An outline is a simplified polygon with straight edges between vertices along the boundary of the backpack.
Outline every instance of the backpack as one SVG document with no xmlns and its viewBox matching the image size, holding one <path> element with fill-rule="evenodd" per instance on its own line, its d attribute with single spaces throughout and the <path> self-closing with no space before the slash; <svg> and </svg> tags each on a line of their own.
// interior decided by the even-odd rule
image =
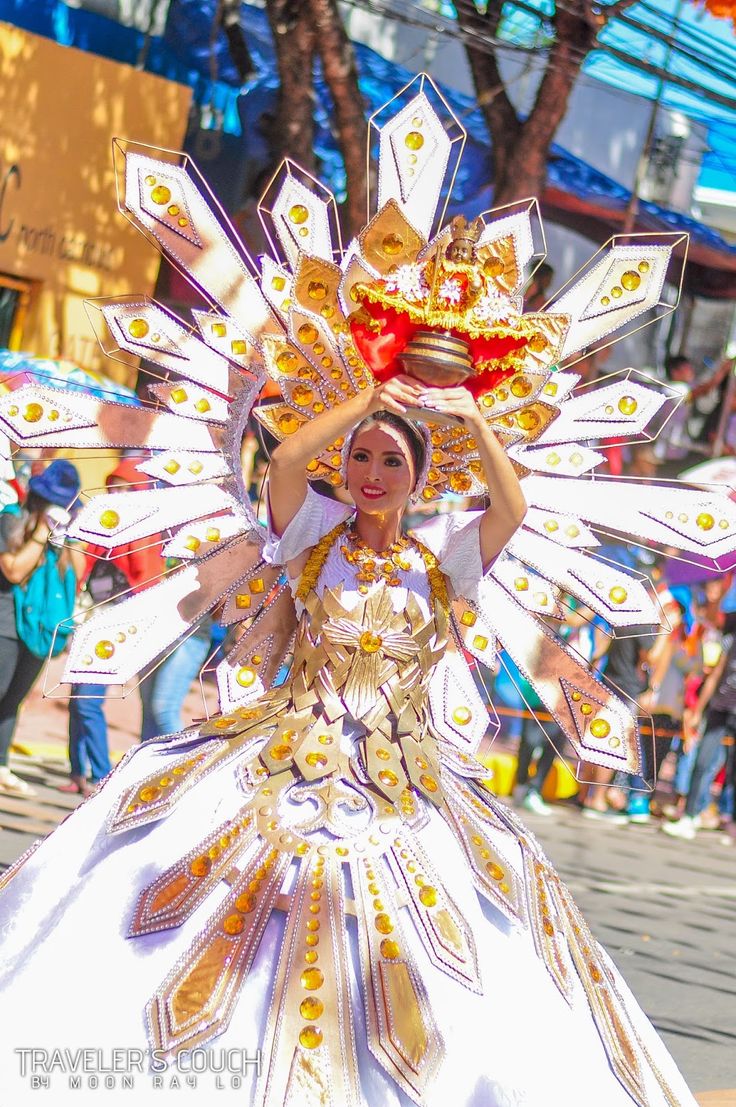
<svg viewBox="0 0 736 1107">
<path fill-rule="evenodd" d="M 19 638 L 33 655 L 40 658 L 58 655 L 64 649 L 67 639 L 75 629 L 71 621 L 74 608 L 76 589 L 76 577 L 71 565 L 62 572 L 59 568 L 59 552 L 52 546 L 47 546 L 42 563 L 34 570 L 24 585 L 13 585 L 17 633 Z"/>
<path fill-rule="evenodd" d="M 97 604 L 115 597 L 130 589 L 130 583 L 125 575 L 112 560 L 102 558 L 96 561 L 87 579 L 85 587 L 93 603 Z"/>
</svg>

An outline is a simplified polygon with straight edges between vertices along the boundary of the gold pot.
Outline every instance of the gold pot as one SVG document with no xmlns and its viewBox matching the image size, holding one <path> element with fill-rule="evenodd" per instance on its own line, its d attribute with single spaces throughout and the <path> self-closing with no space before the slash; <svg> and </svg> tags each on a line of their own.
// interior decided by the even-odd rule
<svg viewBox="0 0 736 1107">
<path fill-rule="evenodd" d="M 472 374 L 472 362 L 469 350 L 469 344 L 463 339 L 453 335 L 422 328 L 418 330 L 412 339 L 405 348 L 399 359 L 406 372 L 429 386 L 440 387 L 449 387 L 461 384 Z"/>
</svg>

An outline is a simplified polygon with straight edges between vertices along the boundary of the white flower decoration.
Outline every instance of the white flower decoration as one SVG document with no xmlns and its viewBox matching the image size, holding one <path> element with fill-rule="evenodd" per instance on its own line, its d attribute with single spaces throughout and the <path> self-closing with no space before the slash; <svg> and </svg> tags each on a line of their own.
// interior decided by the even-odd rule
<svg viewBox="0 0 736 1107">
<path fill-rule="evenodd" d="M 429 293 L 429 287 L 426 281 L 423 268 L 416 264 L 409 264 L 399 268 L 396 272 L 387 277 L 385 285 L 387 291 L 402 294 L 406 299 L 414 301 L 422 301 L 426 299 Z"/>
</svg>

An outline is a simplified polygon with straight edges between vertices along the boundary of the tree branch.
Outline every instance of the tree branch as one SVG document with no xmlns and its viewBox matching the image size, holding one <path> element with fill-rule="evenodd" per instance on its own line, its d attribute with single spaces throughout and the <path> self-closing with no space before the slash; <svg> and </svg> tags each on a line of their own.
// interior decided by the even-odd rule
<svg viewBox="0 0 736 1107">
<path fill-rule="evenodd" d="M 345 30 L 336 0 L 309 0 L 317 48 L 321 59 L 324 76 L 332 97 L 334 112 L 334 129 L 345 166 L 347 181 L 347 196 L 344 212 L 349 236 L 357 234 L 367 219 L 366 145 L 367 141 L 367 125 L 363 98 L 359 88 L 357 68 L 353 46 Z"/>
</svg>

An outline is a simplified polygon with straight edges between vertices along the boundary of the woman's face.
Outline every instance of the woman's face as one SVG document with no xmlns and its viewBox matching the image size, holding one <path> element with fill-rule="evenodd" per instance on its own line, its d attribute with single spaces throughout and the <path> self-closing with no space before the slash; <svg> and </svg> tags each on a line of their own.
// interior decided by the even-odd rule
<svg viewBox="0 0 736 1107">
<path fill-rule="evenodd" d="M 416 476 L 415 469 L 408 445 L 402 436 L 392 428 L 377 424 L 372 424 L 357 435 L 352 444 L 347 465 L 347 486 L 358 510 L 368 514 L 381 515 L 398 510 L 403 511 L 415 485 Z"/>
</svg>

